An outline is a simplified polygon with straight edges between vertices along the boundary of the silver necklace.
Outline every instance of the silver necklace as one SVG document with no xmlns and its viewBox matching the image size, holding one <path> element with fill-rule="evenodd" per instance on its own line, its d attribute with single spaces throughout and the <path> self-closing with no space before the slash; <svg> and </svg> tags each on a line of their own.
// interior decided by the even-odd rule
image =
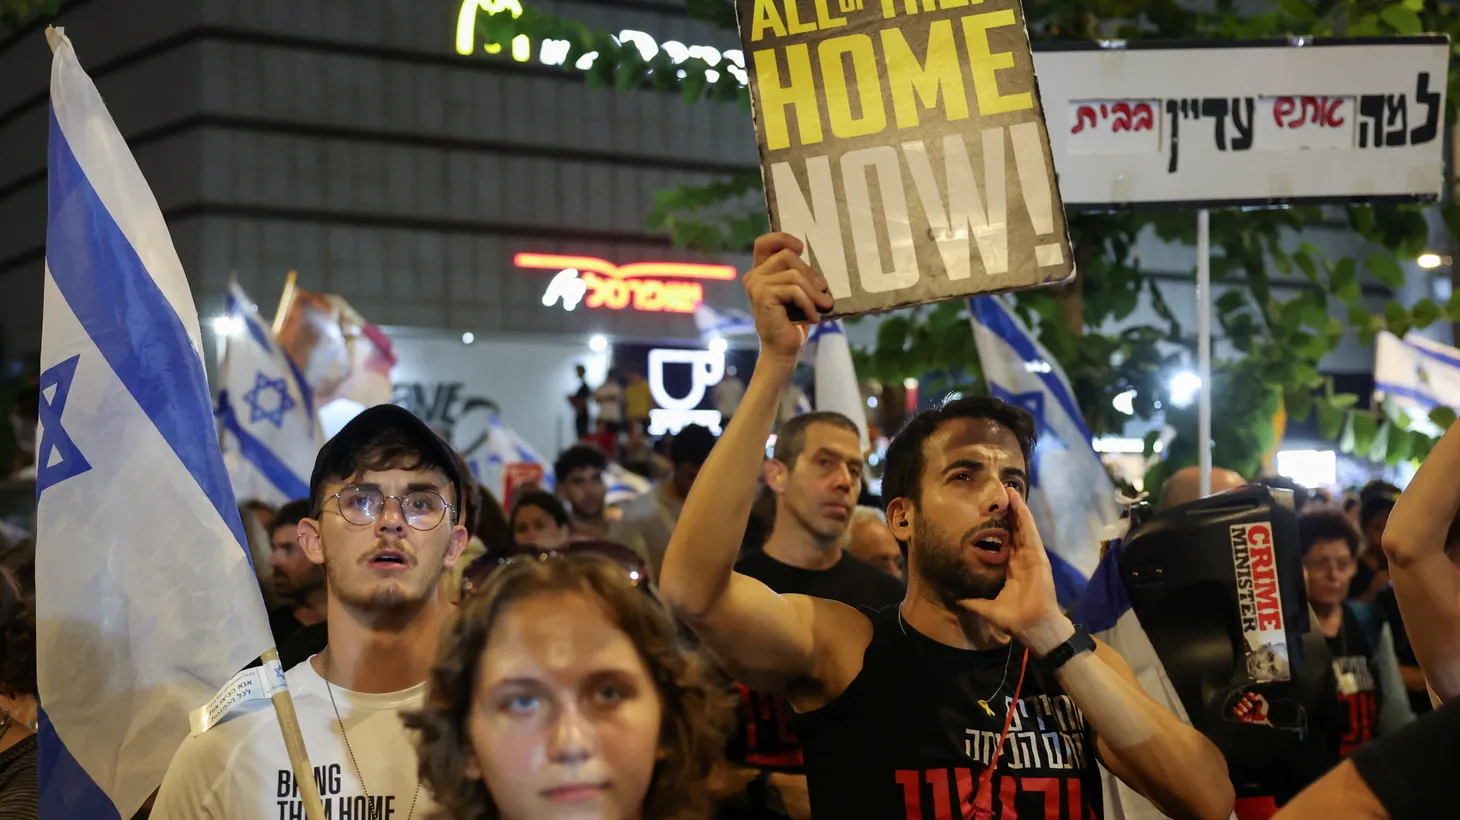
<svg viewBox="0 0 1460 820">
<path fill-rule="evenodd" d="M 331 704 L 336 716 L 339 727 L 358 780 L 368 803 L 370 799 L 370 794 L 366 786 L 359 766 L 354 754 L 334 697 L 328 674 L 328 646 L 322 653 L 321 665 L 324 671 L 323 676 Z M 419 778 L 418 781 L 407 820 L 413 818 L 414 809 L 419 796 L 420 785 Z"/>
</svg>

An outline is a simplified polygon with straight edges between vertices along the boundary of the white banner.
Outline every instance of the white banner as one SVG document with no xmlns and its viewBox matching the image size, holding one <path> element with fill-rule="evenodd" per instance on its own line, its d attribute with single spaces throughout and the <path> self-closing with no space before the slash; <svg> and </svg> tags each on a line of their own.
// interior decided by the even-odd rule
<svg viewBox="0 0 1460 820">
<path fill-rule="evenodd" d="M 1450 45 L 1447 36 L 1263 43 L 1234 46 L 1198 43 L 1037 51 L 1035 62 L 1062 198 L 1068 207 L 1170 202 L 1249 204 L 1291 200 L 1439 196 L 1444 181 L 1443 130 Z"/>
</svg>

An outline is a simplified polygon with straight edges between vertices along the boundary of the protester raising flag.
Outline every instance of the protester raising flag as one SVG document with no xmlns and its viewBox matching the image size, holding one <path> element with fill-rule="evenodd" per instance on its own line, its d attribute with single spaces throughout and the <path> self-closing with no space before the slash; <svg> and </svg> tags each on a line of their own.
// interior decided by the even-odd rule
<svg viewBox="0 0 1460 820">
<path fill-rule="evenodd" d="M 848 417 L 857 425 L 862 451 L 865 455 L 871 449 L 866 417 L 866 407 L 852 362 L 851 351 L 840 319 L 821 323 L 811 330 L 808 341 L 814 368 L 814 408 L 819 411 L 835 411 Z"/>
<path fill-rule="evenodd" d="M 222 441 L 231 484 L 237 497 L 267 501 L 275 506 L 308 496 L 308 481 L 322 440 L 312 393 L 293 361 L 254 310 L 252 302 L 235 281 L 229 288 L 228 309 L 231 331 L 226 340 L 218 406 L 223 429 Z"/>
<path fill-rule="evenodd" d="M 189 286 L 154 197 L 94 86 L 60 29 L 47 31 L 54 53 L 50 91 L 49 190 L 39 416 L 37 554 L 37 669 L 41 707 L 39 735 L 40 816 L 52 820 L 130 819 L 159 784 L 172 757 L 189 730 L 189 712 L 206 703 L 231 676 L 271 646 L 266 611 L 247 555 L 243 530 L 217 442 L 196 313 Z"/>
<path fill-rule="evenodd" d="M 1035 419 L 1039 439 L 1030 469 L 1029 505 L 1050 555 L 1061 605 L 1072 605 L 1097 565 L 1106 528 L 1120 519 L 1115 486 L 1094 450 L 1091 438 L 1068 381 L 1057 363 L 998 296 L 982 296 L 969 300 L 975 341 L 989 393 L 1029 412 Z"/>
</svg>

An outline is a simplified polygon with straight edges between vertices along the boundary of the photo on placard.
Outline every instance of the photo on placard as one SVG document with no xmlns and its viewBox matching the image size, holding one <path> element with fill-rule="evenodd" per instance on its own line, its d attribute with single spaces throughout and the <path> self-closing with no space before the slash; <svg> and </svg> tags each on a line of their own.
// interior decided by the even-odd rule
<svg viewBox="0 0 1460 820">
<path fill-rule="evenodd" d="M 805 259 L 826 278 L 836 302 L 835 315 L 853 315 L 978 294 L 1066 282 L 1075 270 L 1022 10 L 1018 0 L 934 4 L 907 0 L 736 0 L 771 226 L 805 241 Z"/>
</svg>

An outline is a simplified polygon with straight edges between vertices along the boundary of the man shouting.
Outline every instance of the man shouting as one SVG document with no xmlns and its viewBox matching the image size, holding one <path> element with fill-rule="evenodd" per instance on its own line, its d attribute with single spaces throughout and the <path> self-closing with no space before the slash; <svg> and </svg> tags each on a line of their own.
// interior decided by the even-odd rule
<svg viewBox="0 0 1460 820">
<path fill-rule="evenodd" d="M 1035 424 L 1025 412 L 997 400 L 971 396 L 918 415 L 888 449 L 883 489 L 889 526 L 909 555 L 909 586 L 902 604 L 869 614 L 830 600 L 777 593 L 733 569 L 774 415 L 808 332 L 788 319 L 786 305 L 796 305 L 815 323 L 833 304 L 824 279 L 801 260 L 802 242 L 786 234 L 771 234 L 756 242 L 754 269 L 744 278 L 763 350 L 742 403 L 689 495 L 663 564 L 662 593 L 739 680 L 754 689 L 780 694 L 791 701 L 803 750 L 813 817 L 926 820 L 959 817 L 1081 820 L 1102 812 L 1097 760 L 1172 817 L 1227 818 L 1235 802 L 1224 759 L 1212 743 L 1144 694 L 1123 659 L 1064 617 L 1056 602 L 1049 560 L 1025 503 Z"/>
</svg>

